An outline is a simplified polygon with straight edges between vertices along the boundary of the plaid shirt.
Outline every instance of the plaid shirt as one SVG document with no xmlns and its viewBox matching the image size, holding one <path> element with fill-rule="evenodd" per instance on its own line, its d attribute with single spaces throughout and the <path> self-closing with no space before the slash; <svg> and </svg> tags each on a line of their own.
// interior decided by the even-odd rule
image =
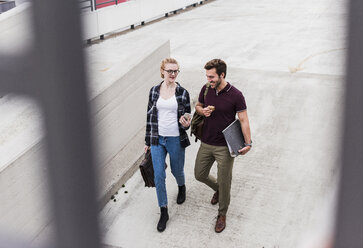
<svg viewBox="0 0 363 248">
<path fill-rule="evenodd" d="M 158 113 L 156 105 L 158 99 L 160 95 L 160 89 L 161 83 L 155 86 L 150 89 L 148 105 L 147 109 L 146 132 L 145 139 L 145 143 L 147 146 L 154 145 L 158 145 L 158 137 L 159 139 L 158 130 Z M 176 91 L 175 94 L 178 106 L 178 118 L 177 120 L 179 128 L 181 146 L 185 148 L 190 145 L 190 144 L 186 130 L 190 127 L 184 128 L 179 122 L 180 117 L 186 113 L 191 113 L 190 100 L 189 94 L 187 90 L 182 87 L 177 83 Z"/>
</svg>

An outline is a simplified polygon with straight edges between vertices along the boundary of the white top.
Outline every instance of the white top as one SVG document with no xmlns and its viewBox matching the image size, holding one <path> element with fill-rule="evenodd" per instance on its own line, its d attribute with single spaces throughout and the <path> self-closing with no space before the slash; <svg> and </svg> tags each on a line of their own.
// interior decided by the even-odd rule
<svg viewBox="0 0 363 248">
<path fill-rule="evenodd" d="M 161 97 L 162 96 L 159 97 L 156 105 L 158 112 L 158 132 L 160 136 L 179 136 L 178 118 L 177 113 L 178 109 L 178 105 L 174 94 L 173 96 L 166 100 Z"/>
</svg>

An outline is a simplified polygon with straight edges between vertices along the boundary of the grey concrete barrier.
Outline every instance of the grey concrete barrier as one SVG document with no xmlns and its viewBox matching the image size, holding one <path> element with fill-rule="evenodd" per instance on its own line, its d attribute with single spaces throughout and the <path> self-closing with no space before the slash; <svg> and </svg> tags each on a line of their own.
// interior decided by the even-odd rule
<svg viewBox="0 0 363 248">
<path fill-rule="evenodd" d="M 96 142 L 97 146 L 96 151 L 98 155 L 99 164 L 101 165 L 99 174 L 103 176 L 100 179 L 101 199 L 102 205 L 106 203 L 111 195 L 120 187 L 137 168 L 137 164 L 142 156 L 144 141 L 148 95 L 150 88 L 161 81 L 159 70 L 160 62 L 163 58 L 170 56 L 170 47 L 169 40 L 158 47 L 152 52 L 145 57 L 142 61 L 133 67 L 124 75 L 117 80 L 109 87 L 100 94 L 95 97 L 92 101 Z"/>
<path fill-rule="evenodd" d="M 135 26 L 167 15 L 172 12 L 177 13 L 178 10 L 183 9 L 189 6 L 194 6 L 204 1 L 188 0 L 140 0 L 136 1 L 128 1 L 121 4 L 111 6 L 99 9 L 95 11 L 81 11 L 83 31 L 82 35 L 84 40 L 89 40 L 94 38 L 98 38 L 107 34 L 129 28 L 131 26 Z M 0 36 L 4 36 L 3 32 L 9 33 L 9 31 L 14 35 L 19 37 L 18 42 L 22 41 L 25 38 L 29 38 L 29 32 L 31 35 L 31 30 L 29 27 L 29 15 L 32 4 L 30 3 L 26 3 L 18 6 L 6 13 L 6 16 L 0 16 Z M 0 41 L 0 47 L 4 41 Z M 14 33 L 14 27 L 16 28 Z"/>
<path fill-rule="evenodd" d="M 21 54 L 25 50 L 32 46 L 33 42 L 33 32 L 31 20 L 31 3 L 24 3 L 0 15 L 0 52 L 10 54 Z"/>
<path fill-rule="evenodd" d="M 0 1 L 0 13 L 6 12 L 7 11 L 15 7 L 15 1 Z"/>
</svg>

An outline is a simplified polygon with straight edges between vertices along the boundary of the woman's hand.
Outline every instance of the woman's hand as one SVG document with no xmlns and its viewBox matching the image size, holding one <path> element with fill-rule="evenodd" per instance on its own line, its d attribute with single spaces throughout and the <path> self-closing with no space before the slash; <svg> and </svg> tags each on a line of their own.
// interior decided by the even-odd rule
<svg viewBox="0 0 363 248">
<path fill-rule="evenodd" d="M 180 117 L 179 122 L 181 123 L 184 128 L 185 128 L 189 127 L 191 123 L 191 119 L 190 114 L 188 115 L 184 115 Z"/>
<path fill-rule="evenodd" d="M 147 152 L 150 147 L 146 145 L 144 147 L 144 153 L 148 153 Z"/>
</svg>

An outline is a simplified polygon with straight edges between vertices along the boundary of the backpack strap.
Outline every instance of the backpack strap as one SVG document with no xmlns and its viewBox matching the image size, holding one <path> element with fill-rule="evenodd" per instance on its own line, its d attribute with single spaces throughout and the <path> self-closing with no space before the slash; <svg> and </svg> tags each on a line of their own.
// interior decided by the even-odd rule
<svg viewBox="0 0 363 248">
<path fill-rule="evenodd" d="M 205 105 L 206 96 L 208 92 L 210 85 L 209 81 L 208 83 L 207 81 L 206 86 L 204 93 L 204 103 Z"/>
</svg>

